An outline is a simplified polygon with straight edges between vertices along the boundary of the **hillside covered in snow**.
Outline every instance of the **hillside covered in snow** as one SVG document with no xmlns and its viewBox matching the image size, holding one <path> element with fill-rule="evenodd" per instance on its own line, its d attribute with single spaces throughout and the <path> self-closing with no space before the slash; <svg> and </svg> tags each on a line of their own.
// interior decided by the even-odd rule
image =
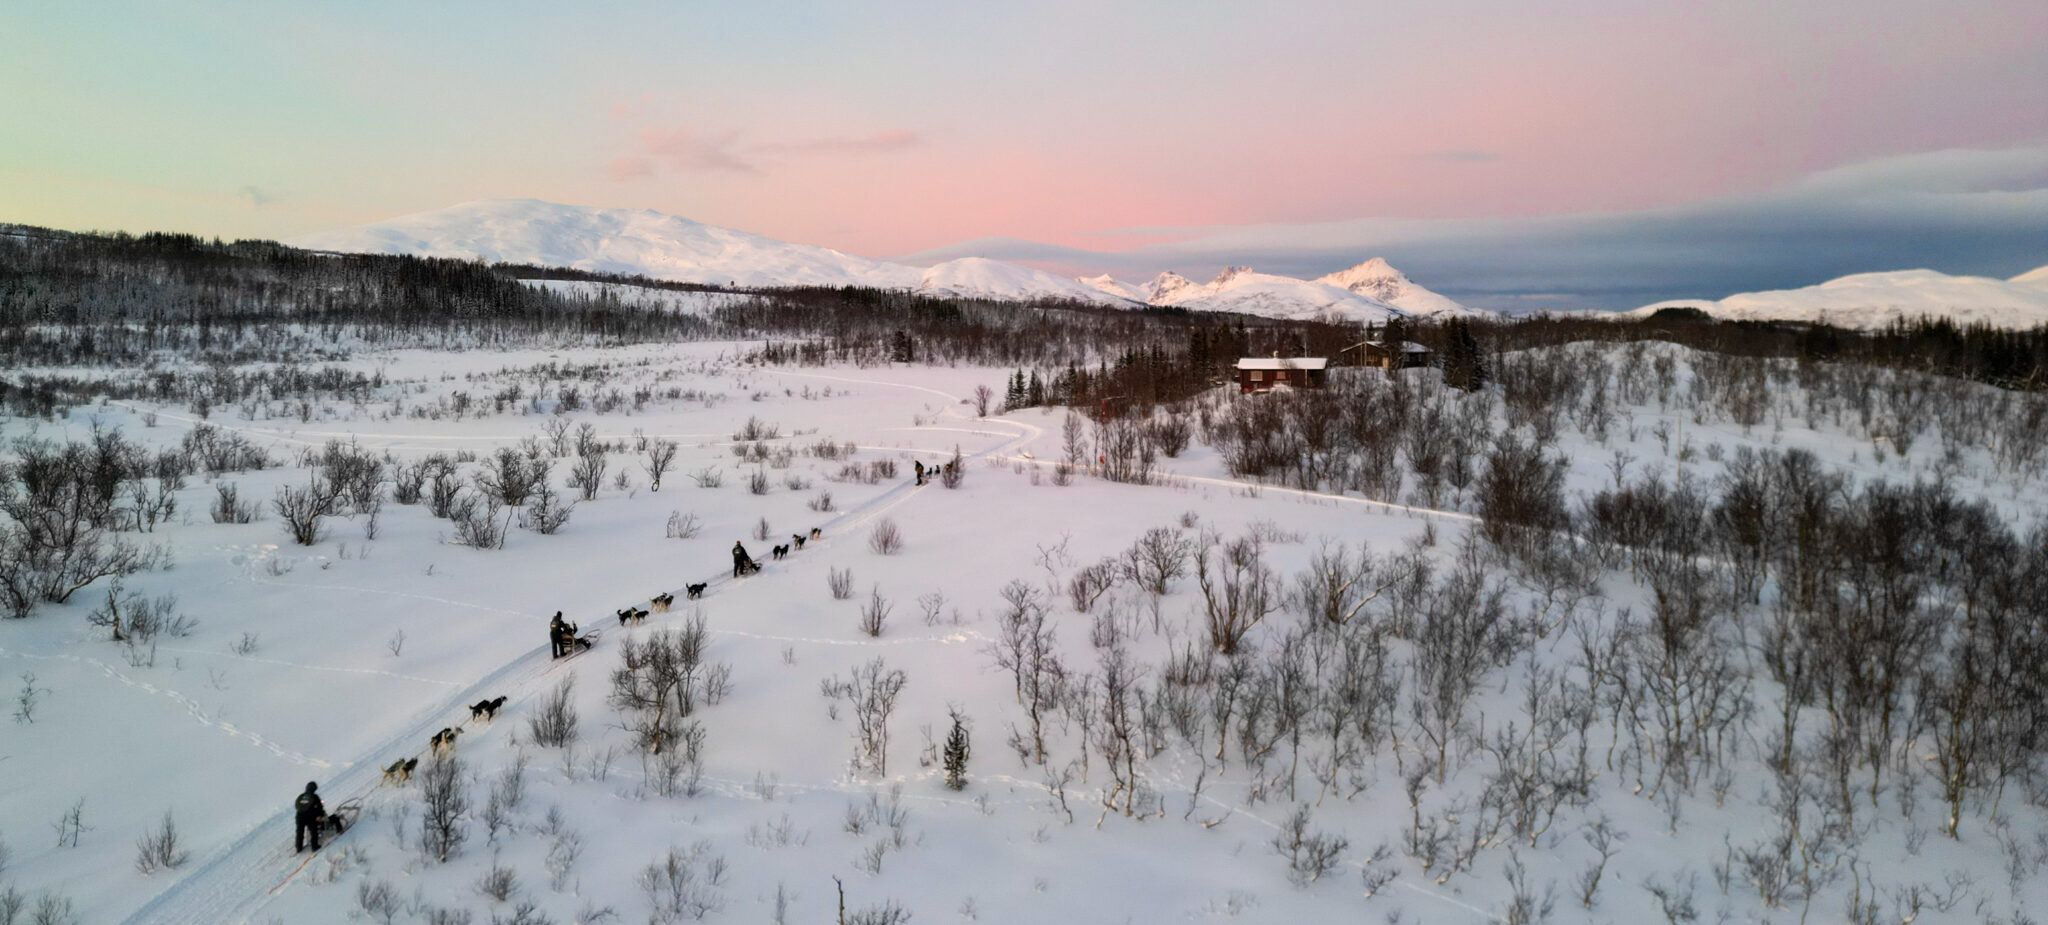
<svg viewBox="0 0 2048 925">
<path fill-rule="evenodd" d="M 1896 321 L 1942 316 L 1963 324 L 1980 324 L 2008 328 L 2026 328 L 2048 323 L 2048 265 L 2005 280 L 1987 277 L 1959 276 L 1923 269 L 1853 274 L 1797 289 L 1738 293 L 1719 300 L 1668 300 L 1620 314 L 1624 317 L 1644 317 L 1667 308 L 1694 308 L 1721 320 L 1822 322 L 1843 327 L 1870 329 Z"/>
</svg>

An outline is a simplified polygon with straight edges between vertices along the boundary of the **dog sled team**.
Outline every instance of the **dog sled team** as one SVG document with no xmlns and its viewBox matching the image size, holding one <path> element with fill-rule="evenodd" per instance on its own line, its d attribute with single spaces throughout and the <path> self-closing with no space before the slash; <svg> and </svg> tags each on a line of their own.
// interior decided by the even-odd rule
<svg viewBox="0 0 2048 925">
<path fill-rule="evenodd" d="M 329 812 L 317 791 L 317 782 L 310 782 L 294 800 L 295 852 L 319 851 L 323 834 L 340 835 L 360 809 L 360 800 L 349 800 Z M 560 610 L 552 616 L 548 631 L 552 658 L 559 659 L 593 648 L 599 635 L 595 630 L 584 634 L 577 624 L 567 621 Z M 621 626 L 642 622 L 652 612 L 668 612 L 676 596 L 670 591 L 650 598 L 649 610 L 634 606 L 615 611 Z M 383 783 L 401 786 L 409 782 L 420 762 L 419 757 L 401 758 L 383 769 Z M 437 757 L 451 751 L 463 730 L 459 727 L 445 727 L 430 737 L 429 752 Z M 736 541 L 732 550 L 734 578 L 762 571 L 762 565 L 753 559 L 741 542 Z M 471 721 L 492 721 L 508 699 L 503 695 L 470 705 Z M 793 550 L 801 550 L 808 540 L 821 538 L 822 530 L 814 527 L 808 534 L 792 534 L 790 544 L 771 546 L 771 556 L 780 561 Z M 685 585 L 687 599 L 700 599 L 709 584 L 705 582 Z M 920 462 L 917 466 L 919 484 L 923 484 L 928 473 Z M 929 472 L 940 472 L 936 465 Z"/>
<path fill-rule="evenodd" d="M 913 460 L 915 485 L 924 486 L 933 478 L 938 478 L 956 473 L 964 463 L 956 457 L 955 459 L 928 467 L 921 461 Z"/>
</svg>

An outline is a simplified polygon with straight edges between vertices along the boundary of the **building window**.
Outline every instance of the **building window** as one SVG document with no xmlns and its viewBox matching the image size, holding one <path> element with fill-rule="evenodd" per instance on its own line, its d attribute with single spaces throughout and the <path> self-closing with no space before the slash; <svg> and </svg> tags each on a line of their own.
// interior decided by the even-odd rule
<svg viewBox="0 0 2048 925">
<path fill-rule="evenodd" d="M 1263 371 L 1257 370 L 1252 370 L 1250 373 L 1250 381 L 1256 383 L 1263 381 Z"/>
</svg>

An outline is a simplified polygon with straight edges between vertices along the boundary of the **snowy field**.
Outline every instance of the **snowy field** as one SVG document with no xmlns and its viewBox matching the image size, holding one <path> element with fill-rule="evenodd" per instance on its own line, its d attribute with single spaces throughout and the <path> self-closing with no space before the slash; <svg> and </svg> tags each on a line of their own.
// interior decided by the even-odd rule
<svg viewBox="0 0 2048 925">
<path fill-rule="evenodd" d="M 1502 572 L 1489 587 L 1534 637 L 1473 690 L 1446 767 L 1418 774 L 1432 751 L 1407 673 L 1412 643 L 1393 638 L 1384 652 L 1398 695 L 1366 756 L 1341 768 L 1306 721 L 1247 757 L 1236 717 L 1206 694 L 1176 723 L 1171 689 L 1215 666 L 1193 570 L 1168 577 L 1164 595 L 1119 580 L 1082 614 L 1068 589 L 1079 573 L 1162 527 L 1183 539 L 1255 537 L 1283 586 L 1334 545 L 1426 561 L 1439 579 L 1456 571 L 1477 521 L 1463 489 L 1426 501 L 1412 482 L 1380 500 L 1238 480 L 1199 438 L 1148 486 L 1055 476 L 1064 413 L 1025 409 L 978 418 L 968 398 L 978 385 L 1002 389 L 1008 369 L 743 367 L 744 344 L 691 344 L 582 352 L 387 353 L 345 362 L 383 382 L 359 403 L 267 401 L 211 409 L 109 401 L 53 422 L 0 418 L 0 437 L 85 441 L 97 427 L 157 449 L 177 446 L 201 423 L 241 435 L 284 465 L 189 479 L 170 521 L 125 538 L 166 551 L 164 566 L 123 579 L 124 592 L 174 598 L 191 631 L 123 647 L 86 617 L 109 598 L 105 580 L 0 628 L 0 702 L 30 717 L 0 718 L 0 837 L 11 851 L 0 885 L 69 899 L 78 922 L 813 922 L 890 920 L 892 908 L 919 922 L 1828 922 L 1868 902 L 1883 921 L 2017 922 L 2048 908 L 2048 825 L 2017 782 L 1992 806 L 1971 802 L 1954 840 L 1942 832 L 1946 808 L 1921 765 L 1884 777 L 1845 837 L 1791 842 L 1777 875 L 1735 858 L 1784 830 L 1765 762 L 1782 692 L 1760 669 L 1742 679 L 1752 703 L 1727 762 L 1688 784 L 1646 782 L 1605 713 L 1516 754 L 1533 763 L 1577 753 L 1591 779 L 1538 822 L 1479 798 L 1518 736 L 1532 733 L 1526 703 L 1587 682 L 1576 629 L 1649 604 L 1628 570 L 1600 574 L 1597 596 L 1563 595 Z M 466 548 L 423 503 L 328 519 L 318 543 L 294 544 L 268 502 L 279 488 L 309 483 L 299 455 L 344 440 L 394 466 L 540 441 L 562 498 L 574 458 L 547 453 L 549 422 L 586 425 L 613 447 L 600 487 L 553 536 L 512 526 L 500 549 Z M 1695 418 L 1677 401 L 1618 402 L 1604 440 L 1568 424 L 1558 441 L 1574 498 L 1631 477 L 1714 480 L 1737 448 L 1805 448 L 1857 485 L 1945 474 L 1961 496 L 1987 500 L 2019 531 L 2041 523 L 2039 481 L 2003 471 L 1985 447 L 1952 454 L 1926 436 L 1902 454 L 1877 452 L 1855 423 L 1778 413 L 1751 427 Z M 702 738 L 650 757 L 614 692 L 625 646 L 689 627 L 699 616 L 708 634 L 687 720 Z M 1067 684 L 1043 712 L 1046 760 L 1036 759 L 1020 680 L 1002 662 L 1006 592 L 1042 610 Z M 425 753 L 442 727 L 463 728 L 452 752 L 467 803 L 445 862 L 422 848 L 422 781 L 385 783 L 381 768 Z M 332 806 L 360 798 L 360 822 L 307 863 L 291 852 L 290 800 L 311 779 Z M 862 750 L 857 704 L 820 693 L 877 663 L 903 681 L 878 750 Z M 170 812 L 189 859 L 173 869 L 139 872 L 136 843 Z M 537 745 L 533 723 L 562 684 L 580 722 L 569 746 Z M 589 653 L 551 661 L 543 630 L 555 610 L 602 635 Z M 1275 844 L 1299 807 L 1335 855 L 1318 870 Z M 963 790 L 949 789 L 938 761 L 955 709 L 973 734 Z M 1249 631 L 1246 648 L 1277 651 L 1310 619 L 1291 601 Z M 217 481 L 265 508 L 254 523 L 212 523 Z M 912 482 L 913 462 L 939 463 L 959 449 L 966 474 L 957 487 Z M 652 491 L 643 446 L 677 443 L 675 465 Z M 676 602 L 629 627 L 614 616 L 663 592 Z M 733 579 L 727 550 L 740 539 L 765 568 Z M 1099 696 L 1118 675 L 1130 680 L 1123 714 Z M 470 703 L 505 696 L 495 721 L 470 720 Z M 1359 620 L 1396 619 L 1393 591 Z M 888 524 L 901 549 L 878 553 L 870 539 Z M 558 413 L 563 386 L 579 384 L 578 410 Z M 780 560 L 769 547 L 822 531 Z M 887 610 L 876 636 L 860 627 L 874 609 Z M 776 433 L 740 441 L 751 419 Z M 611 389 L 628 399 L 594 411 Z"/>
</svg>

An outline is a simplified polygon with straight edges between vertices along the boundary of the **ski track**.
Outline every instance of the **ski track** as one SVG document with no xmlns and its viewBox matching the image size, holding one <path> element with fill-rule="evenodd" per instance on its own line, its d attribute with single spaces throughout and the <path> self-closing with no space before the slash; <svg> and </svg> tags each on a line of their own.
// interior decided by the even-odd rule
<svg viewBox="0 0 2048 925">
<path fill-rule="evenodd" d="M 211 854 L 125 919 L 131 925 L 155 923 L 246 923 L 297 878 L 305 863 L 285 872 L 294 854 L 283 849 L 294 826 L 289 807 L 249 826 L 238 838 Z M 568 661 L 543 656 L 545 645 L 531 650 L 447 696 L 379 746 L 349 762 L 327 784 L 326 794 L 338 805 L 354 798 L 368 803 L 381 787 L 381 769 L 396 759 L 419 755 L 418 745 L 446 723 L 442 718 L 493 691 L 521 691 Z M 919 487 L 907 479 L 825 523 L 828 538 L 867 522 L 911 498 Z M 1044 432 L 1023 422 L 1000 421 L 1020 429 L 1012 439 L 966 458 L 997 458 Z M 957 401 L 953 395 L 924 387 L 807 373 L 788 374 L 922 391 Z M 718 588 L 735 580 L 727 571 L 706 580 L 707 585 Z M 793 640 L 825 644 L 876 644 L 814 639 Z M 950 641 L 950 637 L 924 638 L 901 642 Z M 443 601 L 429 596 L 385 591 L 390 594 Z M 336 587 L 331 590 L 372 591 L 377 589 Z M 445 601 L 474 608 L 509 613 L 459 602 Z M 251 582 L 270 584 L 250 575 Z"/>
<path fill-rule="evenodd" d="M 259 734 L 245 730 L 235 724 L 209 716 L 196 700 L 177 691 L 133 678 L 121 672 L 109 664 L 95 658 L 67 655 L 37 655 L 0 649 L 0 656 L 40 660 L 61 660 L 95 667 L 110 678 L 143 692 L 170 700 L 182 707 L 201 725 L 246 741 L 279 757 L 303 766 L 324 769 L 334 767 L 333 763 L 289 749 Z"/>
</svg>

